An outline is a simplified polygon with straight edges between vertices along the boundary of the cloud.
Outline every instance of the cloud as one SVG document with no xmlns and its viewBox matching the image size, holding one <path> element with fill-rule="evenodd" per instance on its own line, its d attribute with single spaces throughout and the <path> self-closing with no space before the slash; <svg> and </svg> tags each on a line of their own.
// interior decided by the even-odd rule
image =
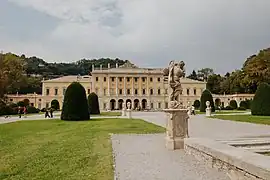
<svg viewBox="0 0 270 180">
<path fill-rule="evenodd" d="M 59 19 L 59 23 L 48 34 L 37 41 L 28 44 L 29 48 L 33 48 L 37 56 L 41 55 L 46 59 L 52 59 L 62 61 L 69 61 L 84 57 L 88 58 L 95 57 L 119 57 L 123 59 L 129 59 L 139 65 L 146 66 L 166 66 L 170 59 L 185 60 L 189 71 L 203 67 L 210 67 L 221 73 L 237 68 L 240 68 L 246 57 L 269 45 L 270 38 L 270 34 L 267 32 L 270 26 L 270 13 L 267 8 L 270 6 L 270 2 L 266 1 L 242 0 L 235 1 L 213 0 L 168 1 L 160 0 L 41 0 L 8 0 L 24 8 L 31 8 L 55 18 Z M 20 45 L 17 49 L 22 49 Z"/>
</svg>

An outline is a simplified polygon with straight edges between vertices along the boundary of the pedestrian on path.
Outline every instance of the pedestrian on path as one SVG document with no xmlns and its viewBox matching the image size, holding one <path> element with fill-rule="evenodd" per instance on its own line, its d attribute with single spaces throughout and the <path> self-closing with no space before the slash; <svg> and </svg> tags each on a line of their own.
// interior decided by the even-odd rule
<svg viewBox="0 0 270 180">
<path fill-rule="evenodd" d="M 50 118 L 53 118 L 53 110 L 55 109 L 51 108 L 50 109 Z"/>
<path fill-rule="evenodd" d="M 27 112 L 27 108 L 24 106 L 23 110 L 24 116 L 24 118 L 28 117 L 26 116 Z"/>
<path fill-rule="evenodd" d="M 22 111 L 20 105 L 18 108 L 18 115 L 20 119 L 21 117 Z"/>
<path fill-rule="evenodd" d="M 47 108 L 45 110 L 45 118 L 48 118 L 46 117 L 50 118 L 49 112 Z"/>
</svg>

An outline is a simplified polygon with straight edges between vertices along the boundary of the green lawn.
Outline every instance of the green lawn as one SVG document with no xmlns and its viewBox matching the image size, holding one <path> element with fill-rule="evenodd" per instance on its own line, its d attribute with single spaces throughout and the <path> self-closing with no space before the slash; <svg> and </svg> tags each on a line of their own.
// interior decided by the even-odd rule
<svg viewBox="0 0 270 180">
<path fill-rule="evenodd" d="M 247 122 L 259 124 L 263 124 L 270 125 L 270 116 L 260 116 L 244 115 L 215 115 L 210 118 L 215 118 L 225 120 L 230 120 L 234 121 Z"/>
<path fill-rule="evenodd" d="M 121 112 L 101 112 L 100 116 L 121 116 Z"/>
<path fill-rule="evenodd" d="M 217 111 L 212 114 L 224 114 L 239 113 L 243 113 L 248 112 L 250 111 L 245 111 L 231 110 L 220 110 L 222 111 Z M 205 112 L 201 112 L 197 110 L 196 113 L 199 114 L 205 114 Z"/>
<path fill-rule="evenodd" d="M 89 121 L 72 122 L 57 120 L 35 121 L 23 121 L 0 125 L 0 180 L 51 180 L 55 179 L 80 180 L 113 180 L 113 163 L 111 142 L 109 133 L 161 133 L 166 132 L 164 128 L 155 125 L 138 119 L 97 119 Z"/>
</svg>

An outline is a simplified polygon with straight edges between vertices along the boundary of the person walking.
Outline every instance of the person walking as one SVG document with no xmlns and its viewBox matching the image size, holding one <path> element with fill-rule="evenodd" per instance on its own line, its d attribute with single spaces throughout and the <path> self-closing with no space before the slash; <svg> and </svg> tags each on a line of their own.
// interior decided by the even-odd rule
<svg viewBox="0 0 270 180">
<path fill-rule="evenodd" d="M 27 108 L 24 106 L 23 110 L 24 116 L 24 118 L 28 117 L 26 116 L 27 112 Z"/>
<path fill-rule="evenodd" d="M 45 112 L 45 118 L 48 118 L 46 117 L 50 118 L 48 109 L 46 107 Z"/>
<path fill-rule="evenodd" d="M 22 114 L 20 105 L 18 108 L 18 114 L 19 118 L 21 118 L 21 114 Z"/>
<path fill-rule="evenodd" d="M 51 108 L 50 109 L 50 118 L 53 118 L 53 110 L 55 109 Z"/>
</svg>

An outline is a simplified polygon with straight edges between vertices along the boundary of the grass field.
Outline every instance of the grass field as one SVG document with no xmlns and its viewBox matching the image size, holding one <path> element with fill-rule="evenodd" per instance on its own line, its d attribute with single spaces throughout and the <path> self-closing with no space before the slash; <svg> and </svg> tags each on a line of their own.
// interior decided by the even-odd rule
<svg viewBox="0 0 270 180">
<path fill-rule="evenodd" d="M 225 120 L 229 120 L 242 122 L 246 122 L 259 124 L 263 124 L 270 125 L 270 116 L 260 116 L 244 115 L 215 115 L 210 118 L 215 118 Z"/>
<path fill-rule="evenodd" d="M 101 112 L 100 116 L 121 116 L 121 112 Z"/>
<path fill-rule="evenodd" d="M 89 121 L 72 122 L 57 120 L 35 121 L 27 121 L 4 124 L 0 125 L 0 180 L 28 180 L 32 179 L 43 180 L 51 180 L 55 179 L 68 180 L 113 180 L 113 163 L 111 142 L 109 133 L 161 133 L 166 132 L 164 128 L 146 122 L 142 120 L 118 119 L 98 119 Z"/>
</svg>

